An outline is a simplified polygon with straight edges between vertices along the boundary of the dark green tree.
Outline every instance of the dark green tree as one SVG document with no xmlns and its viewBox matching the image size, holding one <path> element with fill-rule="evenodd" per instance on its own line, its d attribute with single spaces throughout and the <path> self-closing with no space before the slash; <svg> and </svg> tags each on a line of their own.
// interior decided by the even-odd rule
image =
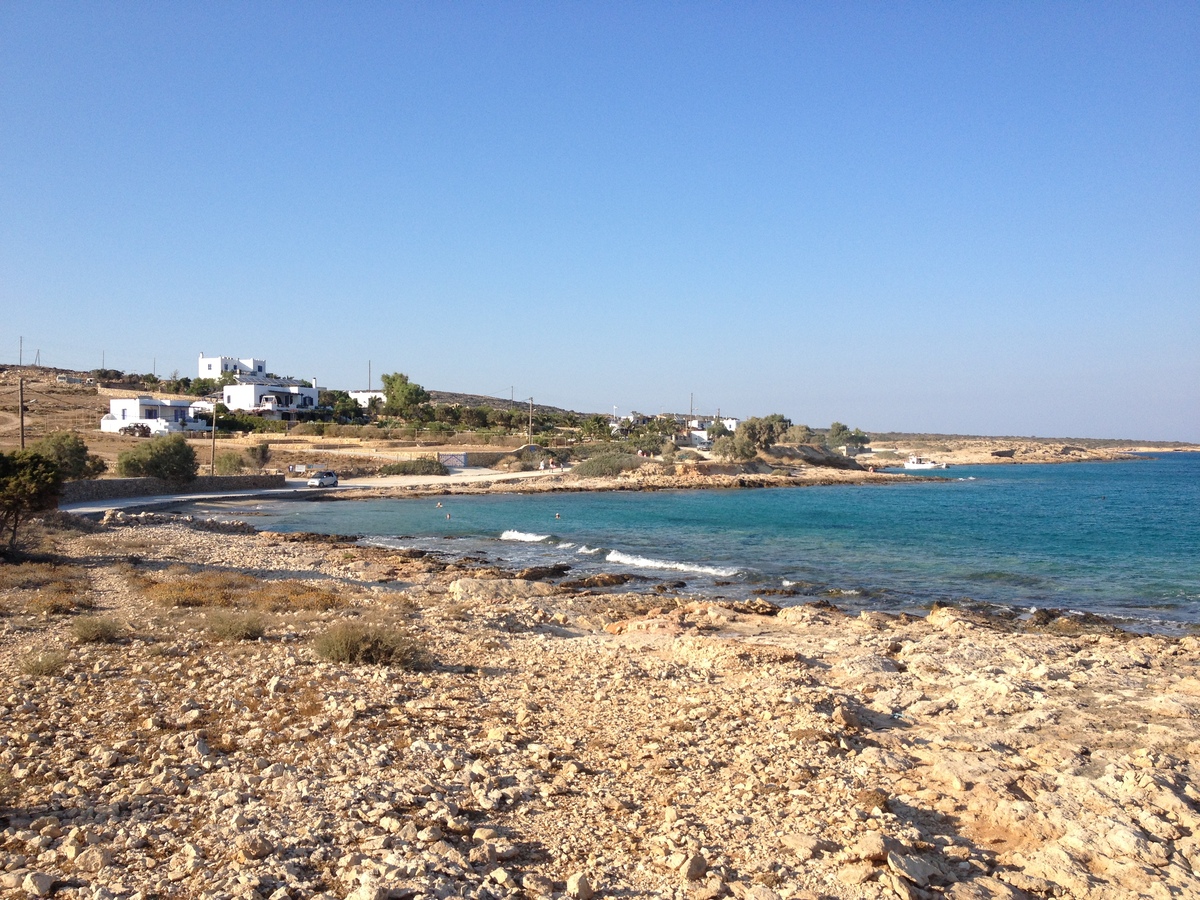
<svg viewBox="0 0 1200 900">
<path fill-rule="evenodd" d="M 792 426 L 785 431 L 779 443 L 794 444 L 796 445 L 810 443 L 814 437 L 814 433 L 809 426 L 802 424 L 798 424 Z"/>
<path fill-rule="evenodd" d="M 356 400 L 351 397 L 348 392 L 339 390 L 321 391 L 318 397 L 319 406 L 330 408 L 335 418 L 342 420 L 356 419 L 363 415 L 363 411 Z"/>
<path fill-rule="evenodd" d="M 52 509 L 56 506 L 62 483 L 62 477 L 54 460 L 31 450 L 23 450 L 8 454 L 0 452 L 0 535 L 7 530 L 9 534 L 9 550 L 15 548 L 19 525 L 35 512 Z"/>
<path fill-rule="evenodd" d="M 774 414 L 761 418 L 752 417 L 739 423 L 736 435 L 741 438 L 755 448 L 765 450 L 780 441 L 792 423 L 780 414 Z"/>
<path fill-rule="evenodd" d="M 382 374 L 382 382 L 385 399 L 384 413 L 405 418 L 411 416 L 416 408 L 429 401 L 429 394 L 422 386 L 409 380 L 408 376 L 402 373 Z"/>
<path fill-rule="evenodd" d="M 869 435 L 856 428 L 852 431 L 843 424 L 835 421 L 831 425 L 826 437 L 826 447 L 835 448 L 845 446 L 853 448 L 860 448 L 871 442 Z"/>
<path fill-rule="evenodd" d="M 63 479 L 68 480 L 94 479 L 107 470 L 107 464 L 98 455 L 88 453 L 87 444 L 75 433 L 62 431 L 52 434 L 32 445 L 31 450 L 53 460 L 56 464 Z"/>
<path fill-rule="evenodd" d="M 195 479 L 198 467 L 195 451 L 181 435 L 176 434 L 155 438 L 121 454 L 117 462 L 117 473 L 125 477 L 153 477 L 177 484 L 187 483 Z"/>
<path fill-rule="evenodd" d="M 715 419 L 709 426 L 707 430 L 708 439 L 715 442 L 719 437 L 731 436 L 733 432 L 730 431 L 721 420 Z"/>
</svg>

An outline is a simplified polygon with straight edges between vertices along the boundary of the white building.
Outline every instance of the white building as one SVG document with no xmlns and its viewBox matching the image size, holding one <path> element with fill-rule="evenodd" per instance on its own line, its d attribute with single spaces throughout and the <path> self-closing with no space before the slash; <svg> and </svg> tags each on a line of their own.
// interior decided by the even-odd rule
<svg viewBox="0 0 1200 900">
<path fill-rule="evenodd" d="M 218 379 L 225 373 L 266 376 L 265 359 L 241 359 L 223 356 L 215 357 L 207 357 L 201 352 L 199 357 L 198 370 L 198 378 L 205 378 Z"/>
<path fill-rule="evenodd" d="M 383 391 L 365 390 L 360 390 L 356 391 L 349 391 L 348 394 L 352 399 L 356 401 L 361 408 L 366 409 L 371 400 L 376 399 L 382 404 L 386 403 L 386 397 Z"/>
<path fill-rule="evenodd" d="M 192 401 L 188 399 L 161 399 L 141 396 L 136 398 L 126 398 L 110 399 L 110 412 L 101 419 L 100 426 L 102 432 L 116 433 L 123 427 L 134 424 L 143 424 L 149 427 L 152 434 L 178 433 L 187 430 L 208 430 L 208 424 L 195 418 Z"/>
<path fill-rule="evenodd" d="M 319 395 L 316 379 L 309 383 L 294 379 L 272 378 L 250 374 L 237 374 L 235 383 L 222 387 L 222 401 L 227 408 L 234 411 L 244 411 L 270 418 L 295 419 L 298 412 L 311 412 L 317 407 Z"/>
</svg>

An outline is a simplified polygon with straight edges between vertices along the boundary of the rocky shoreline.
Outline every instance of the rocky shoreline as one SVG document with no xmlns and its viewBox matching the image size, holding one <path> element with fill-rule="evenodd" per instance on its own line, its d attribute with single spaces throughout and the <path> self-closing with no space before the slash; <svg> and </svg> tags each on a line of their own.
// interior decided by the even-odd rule
<svg viewBox="0 0 1200 900">
<path fill-rule="evenodd" d="M 6 680 L 0 741 L 0 889 L 16 896 L 356 898 L 491 897 L 902 898 L 1179 897 L 1200 895 L 1200 800 L 1194 760 L 1200 747 L 1200 639 L 1130 635 L 1051 618 L 1021 624 L 948 607 L 920 617 L 844 613 L 825 603 L 780 610 L 765 600 L 742 604 L 703 601 L 681 594 L 572 583 L 568 572 L 505 572 L 486 561 L 360 546 L 347 539 L 256 533 L 246 527 L 123 515 L 104 525 L 48 523 L 40 562 L 1 566 L 0 668 Z M 392 665 L 340 663 L 322 655 L 327 636 L 346 624 L 400 634 L 417 652 Z M 249 637 L 228 626 L 254 619 L 262 632 Z"/>
</svg>

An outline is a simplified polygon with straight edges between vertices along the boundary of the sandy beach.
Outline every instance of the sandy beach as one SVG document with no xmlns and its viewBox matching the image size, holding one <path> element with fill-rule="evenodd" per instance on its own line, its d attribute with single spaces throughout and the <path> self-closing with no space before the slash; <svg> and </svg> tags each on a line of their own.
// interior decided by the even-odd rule
<svg viewBox="0 0 1200 900">
<path fill-rule="evenodd" d="M 767 602 L 713 604 L 668 592 L 572 582 L 568 573 L 501 571 L 485 563 L 152 515 L 113 515 L 107 525 L 46 528 L 41 551 L 52 562 L 4 569 L 0 664 L 5 677 L 0 886 L 17 895 L 69 897 L 386 897 L 627 896 L 803 898 L 1179 897 L 1200 895 L 1196 753 L 1200 748 L 1200 640 L 1135 636 L 1051 616 L 1023 624 L 943 607 L 925 618 L 843 614 L 828 604 L 780 610 Z M 358 665 L 321 656 L 322 636 L 344 622 L 379 628 L 415 651 L 391 665 Z M 243 640 L 231 623 L 254 622 L 262 634 Z"/>
</svg>

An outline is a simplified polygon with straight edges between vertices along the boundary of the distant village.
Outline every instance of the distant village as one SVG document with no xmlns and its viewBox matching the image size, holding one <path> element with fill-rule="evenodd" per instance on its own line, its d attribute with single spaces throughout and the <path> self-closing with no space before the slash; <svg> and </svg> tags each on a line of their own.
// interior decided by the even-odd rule
<svg viewBox="0 0 1200 900">
<path fill-rule="evenodd" d="M 132 396 L 110 398 L 109 411 L 99 422 L 103 432 L 141 436 L 210 431 L 214 416 L 230 412 L 288 424 L 335 419 L 347 421 L 372 419 L 386 408 L 387 396 L 383 390 L 330 391 L 319 386 L 316 378 L 305 380 L 279 376 L 269 372 L 265 359 L 199 354 L 196 379 L 200 382 L 213 381 L 215 390 L 202 397 L 166 396 L 160 393 L 129 391 Z M 740 419 L 728 416 L 684 416 L 676 414 L 645 415 L 635 412 L 622 416 L 590 416 L 594 438 L 599 425 L 607 430 L 610 437 L 621 437 L 649 425 L 657 425 L 664 436 L 674 434 L 676 443 L 708 451 L 716 434 L 736 433 Z M 320 402 L 332 393 L 340 401 L 336 407 Z M 58 379 L 65 383 L 80 382 L 78 378 L 62 375 Z"/>
</svg>

